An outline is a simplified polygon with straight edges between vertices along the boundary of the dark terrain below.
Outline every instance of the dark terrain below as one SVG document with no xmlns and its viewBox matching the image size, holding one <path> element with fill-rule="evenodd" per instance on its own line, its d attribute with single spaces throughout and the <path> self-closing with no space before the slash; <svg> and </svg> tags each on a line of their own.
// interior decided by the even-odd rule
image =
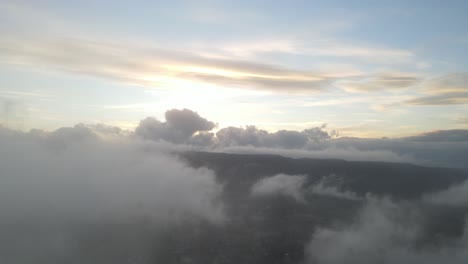
<svg viewBox="0 0 468 264">
<path fill-rule="evenodd" d="M 379 162 L 351 162 L 342 160 L 301 158 L 295 159 L 272 155 L 255 155 L 195 152 L 187 152 L 180 155 L 193 167 L 206 167 L 215 171 L 218 181 L 224 185 L 223 199 L 229 219 L 228 223 L 218 227 L 198 222 L 197 228 L 186 226 L 169 231 L 164 247 L 156 257 L 166 263 L 200 263 L 269 263 L 303 263 L 305 258 L 305 247 L 318 227 L 329 227 L 340 224 L 345 225 L 356 217 L 357 212 L 364 206 L 365 199 L 350 199 L 344 197 L 306 192 L 304 203 L 287 196 L 277 195 L 254 197 L 250 194 L 253 184 L 261 179 L 278 174 L 297 175 L 307 175 L 304 189 L 325 180 L 327 185 L 335 187 L 344 192 L 348 191 L 362 198 L 369 194 L 378 197 L 386 197 L 410 206 L 422 216 L 421 224 L 424 232 L 415 247 L 430 247 L 461 236 L 463 232 L 467 208 L 452 206 L 443 206 L 424 203 L 421 199 L 423 195 L 443 190 L 461 182 L 468 178 L 466 171 L 443 168 L 430 168 L 407 164 Z"/>
</svg>

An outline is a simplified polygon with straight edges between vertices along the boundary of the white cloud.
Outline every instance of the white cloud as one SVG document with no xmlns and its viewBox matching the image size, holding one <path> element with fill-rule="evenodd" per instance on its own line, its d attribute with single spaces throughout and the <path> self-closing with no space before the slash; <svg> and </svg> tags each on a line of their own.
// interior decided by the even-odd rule
<svg viewBox="0 0 468 264">
<path fill-rule="evenodd" d="M 421 226 L 417 209 L 411 206 L 394 203 L 387 199 L 368 198 L 366 204 L 354 222 L 342 228 L 321 228 L 315 232 L 312 239 L 306 248 L 308 263 L 325 264 L 336 264 L 341 263 L 360 264 L 383 263 L 389 264 L 396 263 L 406 264 L 433 263 L 465 263 L 468 253 L 468 229 L 464 231 L 463 237 L 448 245 L 439 245 L 436 250 L 431 247 L 418 248 L 416 244 L 421 241 L 420 230 Z"/>
<path fill-rule="evenodd" d="M 320 195 L 340 198 L 352 200 L 360 200 L 361 198 L 356 193 L 349 191 L 340 190 L 339 186 L 335 181 L 334 183 L 334 178 L 337 178 L 333 175 L 329 175 L 328 177 L 324 177 L 317 183 L 312 185 L 307 188 L 307 192 Z"/>
<path fill-rule="evenodd" d="M 437 204 L 457 206 L 468 206 L 468 181 L 463 182 L 463 183 L 452 186 L 446 190 L 426 195 L 422 198 L 426 201 Z"/>
<path fill-rule="evenodd" d="M 303 187 L 306 182 L 306 176 L 300 175 L 293 175 L 280 174 L 266 178 L 260 180 L 253 185 L 251 189 L 251 193 L 253 196 L 257 196 L 274 195 L 278 194 L 286 196 L 290 196 L 298 201 L 304 201 L 303 194 Z"/>
<path fill-rule="evenodd" d="M 2 200 L 1 204 L 15 211 L 26 213 L 30 210 L 51 210 L 59 214 L 65 212 L 88 215 L 101 211 L 125 215 L 140 214 L 149 214 L 162 219 L 169 217 L 168 212 L 178 215 L 187 213 L 214 221 L 219 221 L 223 219 L 222 211 L 214 203 L 222 188 L 215 182 L 214 173 L 206 169 L 191 169 L 167 154 L 161 152 L 157 147 L 149 148 L 148 142 L 141 144 L 137 141 L 118 136 L 119 131 L 98 125 L 95 130 L 102 134 L 114 135 L 107 141 L 87 127 L 80 125 L 73 128 L 63 128 L 51 133 L 36 131 L 25 133 L 4 129 L 0 130 L 2 176 L 0 180 Z"/>
<path fill-rule="evenodd" d="M 417 163 L 418 161 L 409 155 L 400 155 L 390 150 L 381 149 L 367 150 L 361 150 L 351 147 L 337 147 L 318 144 L 308 149 L 288 149 L 276 148 L 254 147 L 248 147 L 236 146 L 213 149 L 213 151 L 222 152 L 244 154 L 272 154 L 295 158 L 307 158 L 330 159 L 342 159 L 352 161 L 377 161 L 400 162 L 413 162 Z"/>
<path fill-rule="evenodd" d="M 127 136 L 126 132 L 114 127 L 99 125 L 91 127 L 78 125 L 72 128 L 62 128 L 53 132 L 35 130 L 25 133 L 0 127 L 0 212 L 2 216 L 0 220 L 0 262 L 11 263 L 35 263 L 39 261 L 54 263 L 61 259 L 91 259 L 94 263 L 102 257 L 119 257 L 120 252 L 143 258 L 151 257 L 147 245 L 156 245 L 154 239 L 147 241 L 154 234 L 181 223 L 189 224 L 201 221 L 217 225 L 225 223 L 226 217 L 220 195 L 223 187 L 216 182 L 214 171 L 205 168 L 193 169 L 169 153 L 176 149 L 172 146 L 141 141 Z M 104 244 L 88 252 L 84 247 L 102 240 Z M 103 248 L 111 249 L 111 254 Z M 119 263 L 116 259 L 109 262 Z"/>
</svg>

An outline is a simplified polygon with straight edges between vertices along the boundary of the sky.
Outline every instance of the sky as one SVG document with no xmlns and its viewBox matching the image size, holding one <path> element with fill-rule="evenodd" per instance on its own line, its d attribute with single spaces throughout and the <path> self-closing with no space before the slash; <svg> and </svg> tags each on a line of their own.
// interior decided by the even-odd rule
<svg viewBox="0 0 468 264">
<path fill-rule="evenodd" d="M 188 108 L 217 123 L 217 127 L 254 125 L 268 131 L 284 129 L 299 131 L 324 124 L 346 136 L 369 137 L 402 137 L 435 130 L 468 129 L 468 34 L 467 21 L 468 1 L 458 1 L 195 1 L 0 1 L 0 124 L 22 130 L 35 128 L 49 130 L 81 123 L 104 123 L 132 130 L 146 117 L 152 116 L 163 121 L 166 110 Z"/>
</svg>

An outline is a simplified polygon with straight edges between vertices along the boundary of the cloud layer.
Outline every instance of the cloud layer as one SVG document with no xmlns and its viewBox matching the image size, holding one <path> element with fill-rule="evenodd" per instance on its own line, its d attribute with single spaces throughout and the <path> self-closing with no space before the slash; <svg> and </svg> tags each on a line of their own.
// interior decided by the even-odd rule
<svg viewBox="0 0 468 264">
<path fill-rule="evenodd" d="M 153 141 L 181 144 L 186 147 L 219 152 L 242 153 L 267 153 L 295 157 L 336 158 L 348 160 L 401 162 L 414 163 L 429 166 L 437 166 L 465 168 L 468 154 L 468 137 L 467 130 L 443 130 L 430 132 L 408 137 L 390 139 L 386 138 L 380 139 L 353 138 L 339 137 L 337 131 L 327 129 L 326 125 L 311 128 L 300 131 L 288 130 L 282 130 L 271 132 L 260 129 L 255 126 L 221 128 L 215 133 L 215 122 L 210 121 L 187 109 L 174 109 L 166 112 L 166 122 L 149 117 L 141 121 L 134 134 L 138 138 Z"/>
<path fill-rule="evenodd" d="M 280 245 L 285 248 L 304 249 L 306 263 L 463 263 L 467 255 L 467 230 L 462 231 L 459 237 L 428 238 L 424 236 L 431 225 L 432 214 L 454 210 L 466 214 L 466 182 L 436 193 L 426 193 L 422 199 L 407 200 L 396 197 L 378 198 L 373 194 L 359 195 L 352 191 L 341 189 L 339 176 L 315 174 L 289 175 L 277 172 L 270 174 L 258 173 L 262 167 L 247 155 L 245 164 L 238 163 L 236 156 L 224 163 L 212 155 L 217 170 L 190 167 L 171 153 L 194 148 L 192 139 L 214 127 L 216 123 L 206 120 L 191 110 L 169 110 L 164 123 L 156 120 L 157 128 L 147 133 L 159 135 L 143 139 L 139 134 L 104 125 L 64 127 L 52 132 L 34 130 L 26 133 L 0 127 L 0 168 L 0 210 L 2 214 L 0 221 L 0 261 L 32 263 L 39 261 L 50 263 L 68 262 L 72 259 L 88 260 L 92 263 L 122 263 L 127 260 L 149 263 L 159 257 L 151 254 L 158 250 L 164 251 L 166 243 L 174 243 L 175 260 L 182 254 L 198 259 L 210 258 L 213 254 L 235 258 L 245 248 L 240 246 L 230 255 L 231 242 L 258 246 L 255 257 L 262 255 L 263 246 Z M 331 139 L 323 126 L 312 130 L 319 139 L 311 140 L 299 149 L 275 148 L 265 148 L 246 145 L 237 147 L 263 153 L 274 150 L 294 153 L 299 156 L 338 157 L 325 146 Z M 195 146 L 218 151 L 229 149 L 221 146 L 214 133 L 207 145 Z M 346 152 L 351 156 L 358 153 L 363 160 L 375 158 L 377 151 L 355 151 Z M 199 240 L 213 248 L 203 251 L 206 256 L 183 250 L 197 248 Z M 440 142 L 439 138 L 405 139 L 406 144 Z M 288 244 L 283 244 L 282 234 L 293 232 Z M 372 163 L 354 163 L 358 171 L 362 164 L 367 164 L 372 172 Z M 269 168 L 268 155 L 256 157 L 265 160 Z M 301 250 L 295 254 L 295 259 L 303 258 Z M 262 238 L 274 234 L 273 242 Z M 337 161 L 344 169 L 348 163 Z M 277 252 L 278 248 L 271 247 L 268 252 Z M 438 244 L 424 244 L 433 239 Z M 309 223 L 303 231 L 301 223 Z M 320 163 L 313 165 L 320 172 Z M 287 163 L 276 168 L 283 170 Z M 217 245 L 220 240 L 227 244 Z M 442 225 L 451 223 L 443 220 Z M 437 245 L 437 251 L 430 250 Z"/>
<path fill-rule="evenodd" d="M 0 261 L 7 263 L 15 262 L 30 263 L 45 262 L 50 263 L 69 262 L 72 258 L 85 259 L 86 234 L 91 231 L 97 239 L 90 242 L 95 243 L 100 237 L 108 239 L 107 228 L 122 226 L 111 232 L 121 245 L 109 245 L 110 250 L 122 253 L 137 250 L 130 255 L 147 254 L 145 247 L 137 248 L 143 237 L 137 231 L 136 226 L 152 226 L 154 232 L 158 229 L 193 219 L 197 221 L 206 221 L 217 225 L 223 223 L 225 219 L 222 202 L 218 200 L 223 188 L 216 182 L 214 172 L 204 168 L 196 169 L 190 168 L 156 144 L 130 139 L 109 128 L 97 127 L 100 133 L 96 133 L 90 128 L 81 125 L 70 128 L 63 128 L 53 132 L 34 131 L 26 133 L 0 128 L 0 168 L 0 211 L 2 215 L 0 222 Z M 90 252 L 93 261 L 97 261 L 100 256 L 111 256 L 119 257 L 119 253 L 107 254 L 102 245 L 97 245 L 94 253 Z M 133 234 L 138 237 L 124 239 L 127 228 L 133 229 Z"/>
</svg>

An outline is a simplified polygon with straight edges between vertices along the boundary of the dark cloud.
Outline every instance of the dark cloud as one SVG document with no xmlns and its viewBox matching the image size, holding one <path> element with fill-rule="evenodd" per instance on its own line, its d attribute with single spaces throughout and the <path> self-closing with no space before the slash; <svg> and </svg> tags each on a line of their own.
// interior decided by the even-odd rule
<svg viewBox="0 0 468 264">
<path fill-rule="evenodd" d="M 196 135 L 194 139 L 192 136 L 197 132 L 204 132 L 212 130 L 215 126 L 215 123 L 199 116 L 196 112 L 186 109 L 180 110 L 174 109 L 166 112 L 165 116 L 166 118 L 166 122 L 162 122 L 152 117 L 148 117 L 140 122 L 139 126 L 135 129 L 135 134 L 143 139 L 158 140 L 163 140 L 174 143 L 189 143 L 189 141 L 196 142 L 203 142 L 208 143 L 207 138 L 211 134 L 204 134 Z"/>
<path fill-rule="evenodd" d="M 215 141 L 215 134 L 210 132 L 201 132 L 194 135 L 189 139 L 188 144 L 204 147 L 213 145 Z"/>
<path fill-rule="evenodd" d="M 330 138 L 316 141 L 309 139 L 305 145 L 293 147 L 292 145 L 287 145 L 289 148 L 282 146 L 269 144 L 260 144 L 262 138 L 268 138 L 272 134 L 255 134 L 255 130 L 248 133 L 241 128 L 230 128 L 229 135 L 225 137 L 232 141 L 218 140 L 229 144 L 215 146 L 217 147 L 212 150 L 220 152 L 238 153 L 247 154 L 259 154 L 263 153 L 274 154 L 297 158 L 305 157 L 316 158 L 334 158 L 355 161 L 377 161 L 400 162 L 411 163 L 428 166 L 467 168 L 466 160 L 468 156 L 468 141 L 463 136 L 467 130 L 463 130 L 452 132 L 441 133 L 438 137 L 415 137 L 388 139 L 344 138 Z"/>
<path fill-rule="evenodd" d="M 465 130 L 459 129 L 457 130 L 440 130 L 421 134 L 421 135 L 412 136 L 410 137 L 406 137 L 405 140 L 415 141 L 432 142 L 468 142 L 468 130 Z"/>
<path fill-rule="evenodd" d="M 280 130 L 278 131 L 270 134 L 269 139 L 271 143 L 270 144 L 275 147 L 292 148 L 298 148 L 302 147 L 306 145 L 310 139 L 308 134 L 304 132 L 293 131 L 287 130 Z"/>
<path fill-rule="evenodd" d="M 222 151 L 234 153 L 270 153 L 294 157 L 337 158 L 349 160 L 361 160 L 407 162 L 430 166 L 457 167 L 462 168 L 467 167 L 466 160 L 468 156 L 468 130 L 449 130 L 435 131 L 409 137 L 389 139 L 343 138 L 338 138 L 338 132 L 327 130 L 326 125 L 307 129 L 302 131 L 282 130 L 271 132 L 260 129 L 255 126 L 237 127 L 230 127 L 222 128 L 215 133 L 211 132 L 214 123 L 189 110 L 183 110 L 171 110 L 166 113 L 167 122 L 162 122 L 150 117 L 142 120 L 135 131 L 135 135 L 139 138 L 156 141 L 162 141 L 215 151 Z"/>
<path fill-rule="evenodd" d="M 360 149 L 350 146 L 342 147 L 338 147 L 329 142 L 323 142 L 319 144 L 313 143 L 312 145 L 308 144 L 306 148 L 294 149 L 264 147 L 242 146 L 220 147 L 208 149 L 211 151 L 238 154 L 268 154 L 277 155 L 294 158 L 304 158 L 327 159 L 339 159 L 351 161 L 375 161 L 400 162 L 420 164 L 421 161 L 407 154 L 399 154 L 388 149 L 374 149 L 372 150 Z M 458 166 L 463 166 L 457 161 Z M 443 164 L 448 164 L 444 162 Z"/>
<path fill-rule="evenodd" d="M 215 123 L 201 117 L 196 113 L 187 109 L 180 110 L 174 109 L 166 112 L 166 122 L 157 121 L 155 118 L 149 117 L 141 121 L 134 134 L 141 138 L 155 141 L 162 140 L 173 143 L 182 144 L 182 143 L 208 147 L 247 146 L 261 147 L 282 148 L 290 149 L 295 148 L 302 148 L 312 142 L 319 142 L 331 138 L 328 132 L 324 131 L 325 126 L 308 129 L 303 131 L 281 130 L 272 133 L 265 130 L 261 130 L 254 126 L 238 127 L 228 127 L 220 129 L 216 134 L 209 132 L 215 127 Z"/>
<path fill-rule="evenodd" d="M 325 140 L 329 139 L 333 137 L 337 137 L 338 136 L 338 132 L 334 130 L 333 129 L 330 133 L 324 130 L 326 128 L 326 124 L 324 124 L 320 127 L 316 127 L 307 129 L 304 130 L 304 132 L 310 140 L 316 143 L 321 142 Z"/>
<path fill-rule="evenodd" d="M 269 134 L 267 131 L 258 129 L 254 126 L 246 126 L 245 128 L 235 127 L 231 127 L 223 128 L 216 133 L 216 136 L 221 145 L 232 146 L 242 145 L 259 146 L 261 145 L 264 137 Z"/>
<path fill-rule="evenodd" d="M 173 109 L 165 112 L 165 116 L 167 124 L 172 128 L 179 131 L 185 135 L 183 136 L 190 136 L 199 131 L 210 131 L 215 127 L 215 123 L 211 122 L 204 118 L 200 117 L 197 113 L 187 109 L 179 110 Z"/>
<path fill-rule="evenodd" d="M 217 141 L 220 147 L 235 146 L 246 146 L 261 147 L 282 148 L 291 149 L 296 148 L 296 149 L 305 147 L 309 142 L 316 142 L 328 139 L 331 137 L 327 132 L 322 129 L 325 127 L 318 127 L 309 129 L 302 131 L 281 130 L 272 133 L 259 129 L 254 126 L 248 126 L 244 128 L 230 127 L 221 129 L 216 134 Z"/>
<path fill-rule="evenodd" d="M 467 167 L 466 162 L 466 157 L 468 157 L 468 141 L 455 141 L 455 139 L 462 139 L 461 136 L 467 131 L 463 130 L 455 130 L 455 133 L 449 130 L 442 133 L 437 132 L 433 134 L 427 133 L 431 136 L 427 136 L 390 139 L 376 139 L 354 138 L 339 138 L 328 142 L 327 147 L 332 147 L 338 149 L 353 149 L 359 151 L 385 151 L 393 153 L 401 158 L 402 161 L 429 166 L 456 167 L 462 168 Z"/>
</svg>

